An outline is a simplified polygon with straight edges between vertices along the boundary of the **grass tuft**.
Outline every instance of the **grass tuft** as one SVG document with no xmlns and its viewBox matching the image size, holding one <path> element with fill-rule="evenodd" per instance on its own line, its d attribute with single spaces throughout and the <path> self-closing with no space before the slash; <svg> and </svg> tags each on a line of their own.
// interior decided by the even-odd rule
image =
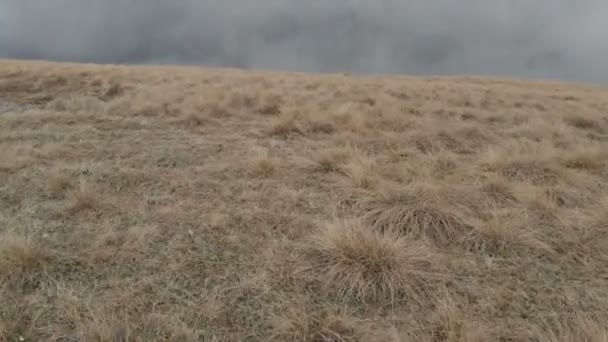
<svg viewBox="0 0 608 342">
<path fill-rule="evenodd" d="M 563 159 L 563 163 L 566 167 L 574 169 L 580 169 L 594 171 L 601 171 L 606 165 L 608 161 L 608 152 L 601 146 L 587 146 L 574 151 L 573 151 L 565 155 Z"/>
<path fill-rule="evenodd" d="M 595 119 L 582 116 L 578 116 L 572 115 L 573 116 L 566 117 L 565 120 L 566 123 L 575 127 L 582 130 L 588 130 L 592 131 L 601 132 L 602 131 L 602 127 L 599 121 L 595 120 Z"/>
<path fill-rule="evenodd" d="M 64 192 L 70 188 L 72 184 L 71 178 L 69 175 L 62 173 L 57 173 L 50 175 L 47 181 L 47 190 L 50 195 L 55 197 L 64 194 Z"/>
<path fill-rule="evenodd" d="M 277 158 L 270 157 L 267 151 L 263 151 L 257 153 L 251 157 L 250 164 L 250 174 L 254 177 L 265 178 L 269 178 L 273 176 L 276 172 L 278 168 L 278 162 Z"/>
<path fill-rule="evenodd" d="M 304 250 L 306 259 L 310 264 L 310 272 L 314 273 L 323 283 L 324 287 L 333 291 L 341 298 L 349 300 L 374 300 L 389 299 L 400 293 L 405 293 L 415 296 L 425 285 L 429 279 L 432 263 L 436 257 L 432 252 L 419 243 L 413 243 L 389 232 L 381 233 L 357 220 L 338 220 L 324 226 L 321 230 L 316 232 Z"/>
<path fill-rule="evenodd" d="M 270 94 L 262 97 L 260 102 L 257 106 L 257 113 L 267 116 L 276 116 L 280 115 L 282 111 L 283 101 L 281 96 L 277 94 Z"/>
<path fill-rule="evenodd" d="M 552 254 L 553 250 L 549 243 L 540 237 L 533 227 L 525 226 L 529 219 L 526 218 L 526 213 L 507 209 L 499 210 L 495 209 L 487 215 L 488 217 L 474 226 L 470 232 L 463 239 L 463 241 L 470 251 L 494 257 L 498 256 L 503 257 L 511 255 L 529 255 L 533 253 Z"/>
<path fill-rule="evenodd" d="M 503 177 L 498 175 L 492 175 L 486 180 L 485 180 L 481 186 L 481 191 L 490 198 L 494 205 L 503 205 L 517 201 L 513 193 L 513 186 L 510 181 Z"/>
<path fill-rule="evenodd" d="M 430 329 L 426 336 L 421 336 L 423 341 L 446 341 L 469 342 L 483 342 L 492 340 L 492 335 L 488 328 L 481 324 L 471 320 L 461 308 L 459 308 L 455 300 L 448 295 L 439 299 L 435 304 L 433 313 L 430 317 L 429 322 Z"/>
<path fill-rule="evenodd" d="M 539 324 L 534 330 L 533 336 L 535 341 L 542 342 L 551 342 L 555 341 L 566 342 L 608 342 L 608 321 L 605 317 L 601 318 L 593 318 L 583 314 L 578 314 L 572 319 L 566 319 L 559 317 L 551 319 L 545 319 L 543 323 Z"/>
<path fill-rule="evenodd" d="M 557 161 L 553 159 L 556 152 L 554 149 L 545 145 L 533 145 L 529 147 L 530 151 L 524 152 L 526 148 L 526 143 L 514 148 L 508 147 L 497 149 L 491 148 L 483 152 L 478 161 L 480 167 L 484 170 L 498 174 L 513 182 L 529 182 L 536 185 L 555 184 L 559 182 L 563 177 L 563 170 Z"/>
<path fill-rule="evenodd" d="M 365 154 L 361 151 L 354 149 L 349 160 L 343 164 L 339 172 L 347 178 L 352 186 L 358 189 L 371 190 L 375 188 L 380 182 L 379 176 L 376 171 L 377 164 L 374 158 Z"/>
<path fill-rule="evenodd" d="M 325 173 L 335 172 L 339 172 L 350 158 L 351 152 L 349 149 L 341 147 L 335 147 L 333 148 L 329 148 L 316 152 L 314 158 L 315 166 L 315 170 Z"/>
<path fill-rule="evenodd" d="M 70 203 L 67 209 L 69 213 L 75 213 L 85 211 L 92 211 L 96 210 L 100 202 L 98 195 L 84 179 L 80 179 L 80 184 L 78 188 L 68 192 L 67 196 L 70 202 Z"/>
<path fill-rule="evenodd" d="M 271 322 L 273 332 L 271 339 L 273 341 L 290 341 L 313 342 L 355 342 L 360 340 L 357 324 L 357 320 L 351 317 L 338 313 L 315 312 L 311 314 L 302 309 L 297 307 L 293 307 L 286 313 L 280 316 L 272 317 Z"/>
<path fill-rule="evenodd" d="M 608 227 L 608 195 L 603 195 L 605 196 L 591 207 L 585 210 L 581 210 L 570 213 L 568 223 L 559 242 L 559 250 L 560 254 L 574 261 L 579 264 L 592 264 L 597 261 L 604 262 L 608 262 Z"/>
<path fill-rule="evenodd" d="M 271 120 L 270 129 L 269 131 L 271 135 L 279 137 L 285 139 L 291 136 L 296 135 L 302 135 L 303 133 L 302 129 L 298 126 L 297 116 L 288 114 L 282 114 L 282 115 L 275 117 Z"/>
<path fill-rule="evenodd" d="M 19 236 L 3 234 L 0 238 L 0 285 L 7 284 L 22 291 L 34 289 L 39 286 L 42 274 L 49 261 L 49 255 L 43 247 L 29 238 Z"/>
<path fill-rule="evenodd" d="M 441 188 L 423 183 L 415 183 L 400 189 L 383 191 L 377 197 L 368 199 L 363 202 L 364 219 L 379 231 L 408 236 L 412 238 L 422 238 L 427 239 L 438 245 L 446 245 L 458 240 L 469 227 L 447 199 Z"/>
</svg>

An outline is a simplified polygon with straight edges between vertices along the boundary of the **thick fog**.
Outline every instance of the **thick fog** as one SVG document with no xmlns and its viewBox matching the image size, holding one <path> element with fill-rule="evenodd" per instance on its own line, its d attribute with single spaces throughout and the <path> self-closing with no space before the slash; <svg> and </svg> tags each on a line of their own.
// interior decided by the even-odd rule
<svg viewBox="0 0 608 342">
<path fill-rule="evenodd" d="M 265 0 L 0 0 L 0 58 L 21 58 L 110 63 L 166 63 L 325 72 L 387 73 L 436 75 L 461 74 L 499 75 L 608 83 L 608 1 L 604 0 Z"/>
</svg>

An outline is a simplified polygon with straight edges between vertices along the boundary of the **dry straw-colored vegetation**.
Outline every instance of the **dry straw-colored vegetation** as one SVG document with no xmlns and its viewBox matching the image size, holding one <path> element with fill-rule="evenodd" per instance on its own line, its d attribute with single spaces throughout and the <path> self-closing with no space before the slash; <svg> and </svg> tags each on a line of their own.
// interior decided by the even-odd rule
<svg viewBox="0 0 608 342">
<path fill-rule="evenodd" d="M 0 72 L 0 341 L 459 341 L 564 341 L 607 342 L 608 334 L 608 90 L 593 86 L 476 78 L 427 78 L 315 75 L 170 67 L 130 67 L 1 61 Z"/>
</svg>

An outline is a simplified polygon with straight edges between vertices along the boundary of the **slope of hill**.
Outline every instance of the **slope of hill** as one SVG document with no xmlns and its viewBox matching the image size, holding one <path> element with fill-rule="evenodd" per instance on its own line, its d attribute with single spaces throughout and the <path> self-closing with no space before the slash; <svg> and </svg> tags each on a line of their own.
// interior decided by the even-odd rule
<svg viewBox="0 0 608 342">
<path fill-rule="evenodd" d="M 0 70 L 0 341 L 288 341 L 608 341 L 608 90 L 590 86 L 477 78 L 425 78 L 316 75 L 169 67 L 129 67 L 2 61 Z"/>
</svg>

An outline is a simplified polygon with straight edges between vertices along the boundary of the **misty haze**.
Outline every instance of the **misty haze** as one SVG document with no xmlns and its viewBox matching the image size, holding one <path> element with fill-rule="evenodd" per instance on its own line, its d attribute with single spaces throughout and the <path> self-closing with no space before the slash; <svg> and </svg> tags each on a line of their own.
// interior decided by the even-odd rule
<svg viewBox="0 0 608 342">
<path fill-rule="evenodd" d="M 606 40 L 608 3 L 600 1 L 541 0 L 537 1 L 483 1 L 479 0 L 449 1 L 397 0 L 367 1 L 191 0 L 174 1 L 164 0 L 50 0 L 42 1 L 0 0 L 0 57 L 102 63 L 167 63 L 322 72 L 393 73 L 419 75 L 482 74 L 606 83 L 608 79 L 608 44 Z"/>
</svg>

